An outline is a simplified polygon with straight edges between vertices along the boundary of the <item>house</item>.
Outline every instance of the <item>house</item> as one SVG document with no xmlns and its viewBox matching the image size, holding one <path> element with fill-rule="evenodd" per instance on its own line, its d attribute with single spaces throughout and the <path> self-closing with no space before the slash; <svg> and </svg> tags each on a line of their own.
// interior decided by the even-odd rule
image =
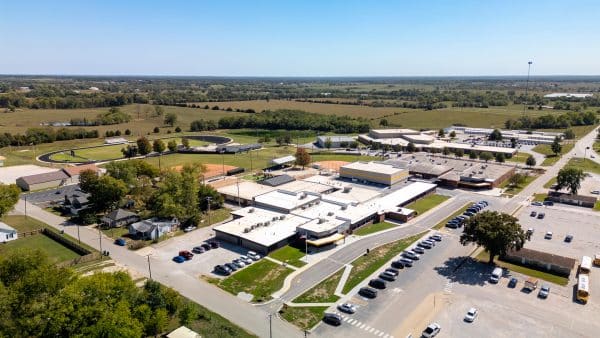
<svg viewBox="0 0 600 338">
<path fill-rule="evenodd" d="M 64 168 L 63 171 L 70 177 L 67 180 L 66 184 L 79 184 L 80 173 L 86 170 L 90 170 L 94 172 L 98 175 L 100 173 L 100 169 L 94 164 L 86 164 L 84 165 L 72 166 Z"/>
<path fill-rule="evenodd" d="M 149 219 L 133 223 L 129 225 L 129 233 L 132 237 L 136 237 L 144 239 L 149 239 L 153 240 L 158 238 L 164 235 L 177 229 L 180 224 L 177 218 L 167 219 L 152 218 Z"/>
<path fill-rule="evenodd" d="M 180 327 L 165 336 L 168 338 L 201 338 L 201 335 L 190 329 L 185 326 L 180 326 Z"/>
<path fill-rule="evenodd" d="M 2 222 L 0 222 L 0 243 L 15 240 L 18 238 L 18 234 L 16 230 L 10 226 Z"/>
<path fill-rule="evenodd" d="M 75 193 L 69 197 L 65 195 L 65 200 L 64 205 L 67 210 L 73 215 L 78 215 L 80 211 L 84 210 L 88 208 L 90 203 L 89 200 L 89 194 L 78 192 L 80 193 Z"/>
<path fill-rule="evenodd" d="M 55 188 L 66 184 L 69 177 L 65 172 L 61 170 L 55 171 L 26 176 L 18 177 L 15 183 L 25 191 L 31 191 L 51 188 Z"/>
<path fill-rule="evenodd" d="M 513 250 L 506 253 L 501 259 L 508 262 L 532 268 L 541 271 L 546 271 L 563 276 L 568 277 L 575 266 L 576 260 L 572 258 L 530 249 L 523 248 L 517 251 Z"/>
<path fill-rule="evenodd" d="M 141 219 L 137 214 L 121 209 L 117 209 L 102 217 L 101 220 L 104 225 L 108 227 L 116 227 L 127 226 L 132 223 L 137 222 Z"/>
</svg>

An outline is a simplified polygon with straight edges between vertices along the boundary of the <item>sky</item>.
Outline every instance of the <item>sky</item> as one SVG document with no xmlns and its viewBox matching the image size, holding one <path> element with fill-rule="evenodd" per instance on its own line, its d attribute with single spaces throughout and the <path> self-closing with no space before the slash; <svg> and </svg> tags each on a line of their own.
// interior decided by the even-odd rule
<svg viewBox="0 0 600 338">
<path fill-rule="evenodd" d="M 600 1 L 474 0 L 470 1 L 450 0 L 395 1 L 355 0 L 203 1 L 104 0 L 68 1 L 0 0 L 0 74 L 250 76 L 434 76 L 527 75 L 527 61 L 532 60 L 531 75 L 600 75 Z"/>
</svg>

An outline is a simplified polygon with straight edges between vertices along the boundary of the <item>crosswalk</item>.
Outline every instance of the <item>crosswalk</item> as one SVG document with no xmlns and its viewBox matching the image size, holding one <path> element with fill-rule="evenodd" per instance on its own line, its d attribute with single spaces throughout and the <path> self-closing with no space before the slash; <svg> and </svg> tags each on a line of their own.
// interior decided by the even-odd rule
<svg viewBox="0 0 600 338">
<path fill-rule="evenodd" d="M 453 285 L 454 283 L 447 281 L 445 284 L 444 289 L 444 293 L 449 294 L 453 293 L 452 292 Z"/>
<path fill-rule="evenodd" d="M 363 323 L 344 314 L 337 312 L 336 313 L 342 318 L 343 322 L 344 322 L 357 328 L 363 330 L 367 333 L 371 334 L 377 337 L 386 338 L 394 338 L 393 336 L 389 334 L 370 326 L 365 323 Z"/>
</svg>

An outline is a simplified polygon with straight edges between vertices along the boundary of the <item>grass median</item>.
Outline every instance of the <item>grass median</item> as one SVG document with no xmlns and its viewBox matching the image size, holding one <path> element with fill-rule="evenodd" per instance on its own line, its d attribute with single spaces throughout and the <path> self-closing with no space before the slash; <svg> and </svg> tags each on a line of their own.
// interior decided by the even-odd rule
<svg viewBox="0 0 600 338">
<path fill-rule="evenodd" d="M 345 284 L 342 292 L 346 294 L 378 269 L 421 237 L 427 233 L 426 231 L 416 235 L 383 245 L 371 250 L 368 254 L 361 256 L 352 262 L 353 267 L 349 276 Z"/>
<path fill-rule="evenodd" d="M 283 305 L 283 306 L 279 313 L 282 318 L 303 330 L 307 330 L 313 327 L 323 318 L 325 310 L 328 308 L 320 306 L 312 307 L 294 307 Z"/>
<path fill-rule="evenodd" d="M 567 277 L 560 276 L 546 272 L 537 270 L 523 266 L 503 261 L 497 257 L 494 261 L 497 266 L 525 275 L 543 280 L 560 285 L 565 286 L 568 284 L 569 280 Z M 482 263 L 487 263 L 489 260 L 489 252 L 483 251 L 476 256 L 476 260 Z"/>
<path fill-rule="evenodd" d="M 221 281 L 218 285 L 223 289 L 235 295 L 242 291 L 253 295 L 252 301 L 257 302 L 263 302 L 270 299 L 272 293 L 282 288 L 285 279 L 293 270 L 282 266 L 266 259 L 263 259 L 235 273 L 229 277 Z"/>
<path fill-rule="evenodd" d="M 418 216 L 440 204 L 449 199 L 451 197 L 437 194 L 431 194 L 420 199 L 405 206 L 405 208 L 411 209 L 416 211 Z"/>
<path fill-rule="evenodd" d="M 471 202 L 467 203 L 466 204 L 451 215 L 446 218 L 434 226 L 433 229 L 439 230 L 440 229 L 444 227 L 447 223 L 449 221 L 457 216 L 458 216 L 464 213 L 472 204 Z"/>
<path fill-rule="evenodd" d="M 301 260 L 305 255 L 304 251 L 298 248 L 288 245 L 270 253 L 268 256 L 272 258 L 288 264 L 292 265 L 296 267 L 301 267 L 307 264 Z"/>
<path fill-rule="evenodd" d="M 337 287 L 341 279 L 343 273 L 345 269 L 343 268 L 332 275 L 298 297 L 292 301 L 298 303 L 329 303 L 336 302 L 340 298 L 334 294 Z"/>
<path fill-rule="evenodd" d="M 359 228 L 352 233 L 356 235 L 362 236 L 374 233 L 392 228 L 397 226 L 399 225 L 391 223 L 385 222 L 381 222 L 379 223 L 375 223 L 366 225 Z"/>
</svg>

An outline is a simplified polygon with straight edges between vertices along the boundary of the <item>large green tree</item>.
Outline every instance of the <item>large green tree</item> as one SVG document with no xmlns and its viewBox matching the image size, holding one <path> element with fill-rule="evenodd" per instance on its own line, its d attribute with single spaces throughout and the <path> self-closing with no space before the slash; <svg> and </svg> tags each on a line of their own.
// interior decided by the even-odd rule
<svg viewBox="0 0 600 338">
<path fill-rule="evenodd" d="M 145 155 L 149 154 L 152 150 L 152 146 L 150 142 L 147 138 L 142 136 L 136 140 L 138 151 L 141 155 Z"/>
<path fill-rule="evenodd" d="M 557 182 L 555 188 L 557 191 L 564 188 L 568 188 L 571 194 L 576 195 L 578 191 L 581 186 L 581 182 L 585 177 L 585 173 L 580 169 L 572 167 L 568 167 L 560 170 L 557 177 Z"/>
<path fill-rule="evenodd" d="M 107 175 L 105 175 L 98 178 L 97 180 L 90 188 L 87 192 L 90 194 L 89 200 L 92 205 L 94 210 L 98 212 L 105 212 L 117 208 L 120 202 L 125 196 L 128 191 L 126 184 L 121 180 L 112 177 Z"/>
<path fill-rule="evenodd" d="M 501 141 L 502 139 L 502 135 L 500 130 L 498 129 L 494 129 L 490 134 L 488 137 L 489 140 L 494 141 Z"/>
<path fill-rule="evenodd" d="M 7 185 L 0 183 L 0 217 L 1 217 L 14 208 L 15 205 L 18 201 L 21 190 L 19 189 L 17 185 L 13 184 Z"/>
<path fill-rule="evenodd" d="M 495 255 L 504 255 L 510 250 L 520 250 L 524 245 L 526 238 L 525 232 L 518 223 L 518 219 L 508 214 L 494 211 L 484 211 L 468 219 L 460 238 L 460 244 L 465 245 L 473 243 L 483 247 L 490 256 L 489 263 L 492 265 Z"/>
<path fill-rule="evenodd" d="M 167 113 L 165 116 L 164 120 L 164 124 L 172 127 L 177 121 L 177 115 L 174 113 Z"/>
<path fill-rule="evenodd" d="M 562 152 L 562 146 L 560 142 L 560 139 L 557 135 L 551 145 L 551 149 L 553 153 L 557 156 Z"/>
<path fill-rule="evenodd" d="M 311 158 L 307 151 L 304 148 L 298 147 L 295 156 L 295 164 L 298 165 L 302 166 L 303 170 L 306 165 L 307 165 L 311 162 Z"/>
<path fill-rule="evenodd" d="M 198 201 L 199 183 L 199 177 L 203 170 L 202 166 L 196 165 L 184 165 L 181 171 L 168 170 L 162 173 L 160 182 L 157 186 L 155 192 L 149 201 L 148 206 L 154 215 L 158 217 L 177 217 L 179 221 L 186 225 L 195 225 L 199 220 L 199 205 Z"/>
<path fill-rule="evenodd" d="M 534 156 L 533 155 L 529 155 L 526 160 L 526 165 L 530 167 L 532 167 L 536 165 L 536 161 Z"/>
<path fill-rule="evenodd" d="M 157 139 L 153 141 L 153 150 L 156 152 L 161 153 L 165 151 L 166 147 L 163 141 L 159 139 Z"/>
</svg>

